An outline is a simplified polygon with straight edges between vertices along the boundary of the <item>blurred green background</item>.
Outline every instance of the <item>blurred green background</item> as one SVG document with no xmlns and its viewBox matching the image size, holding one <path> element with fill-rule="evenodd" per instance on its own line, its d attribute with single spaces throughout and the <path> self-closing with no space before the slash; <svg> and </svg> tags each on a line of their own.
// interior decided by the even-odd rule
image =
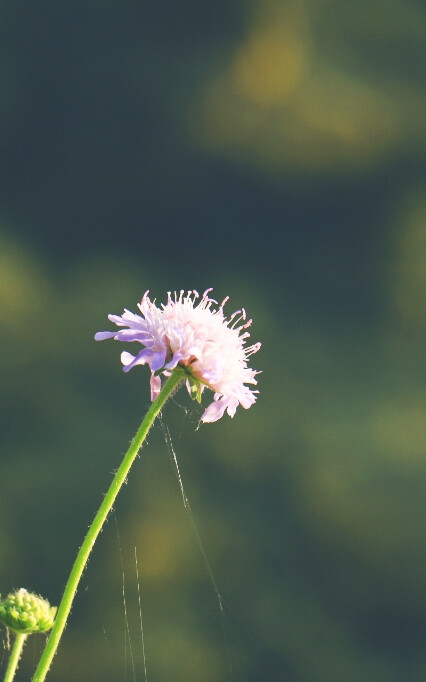
<svg viewBox="0 0 426 682">
<path fill-rule="evenodd" d="M 93 333 L 109 327 L 105 315 L 135 308 L 146 288 L 161 301 L 167 290 L 214 287 L 218 300 L 230 294 L 229 313 L 243 305 L 254 320 L 251 339 L 264 345 L 251 364 L 261 371 L 258 404 L 196 431 L 201 412 L 182 390 L 165 413 L 193 514 L 224 604 L 223 616 L 185 511 L 160 425 L 152 432 L 92 556 L 49 679 L 59 682 L 118 682 L 144 679 L 135 557 L 136 547 L 149 682 L 238 682 L 420 682 L 426 679 L 426 508 L 425 331 L 426 247 L 425 122 L 426 5 L 419 0 L 218 0 L 214 3 L 122 0 L 3 1 L 0 8 L 0 251 L 1 401 L 0 592 L 23 586 L 58 603 L 72 562 L 87 527 L 149 402 L 148 369 L 121 372 L 119 343 L 94 344 Z M 16 682 L 30 679 L 44 639 L 35 635 L 27 646 Z M 123 570 L 135 675 L 132 671 L 123 602 Z"/>
</svg>

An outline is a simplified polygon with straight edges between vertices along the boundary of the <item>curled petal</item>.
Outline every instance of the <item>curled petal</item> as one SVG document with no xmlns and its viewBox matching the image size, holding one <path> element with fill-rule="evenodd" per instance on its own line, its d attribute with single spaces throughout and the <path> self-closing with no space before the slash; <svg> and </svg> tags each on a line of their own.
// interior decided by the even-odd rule
<svg viewBox="0 0 426 682">
<path fill-rule="evenodd" d="M 152 353 L 143 348 L 137 356 L 133 356 L 130 352 L 123 351 L 121 355 L 121 361 L 123 365 L 123 371 L 126 372 L 130 371 L 134 366 L 139 365 L 143 365 L 149 362 L 150 357 Z"/>
</svg>

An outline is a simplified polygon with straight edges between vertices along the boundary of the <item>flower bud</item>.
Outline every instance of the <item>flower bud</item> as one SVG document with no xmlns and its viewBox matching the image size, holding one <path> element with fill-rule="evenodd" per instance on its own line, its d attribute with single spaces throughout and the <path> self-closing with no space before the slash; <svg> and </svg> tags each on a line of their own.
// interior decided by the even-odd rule
<svg viewBox="0 0 426 682">
<path fill-rule="evenodd" d="M 20 589 L 8 595 L 5 599 L 0 601 L 0 621 L 15 632 L 25 634 L 48 631 L 53 625 L 57 609 L 56 607 L 51 607 L 48 601 L 37 595 L 29 592 L 23 588 Z"/>
</svg>

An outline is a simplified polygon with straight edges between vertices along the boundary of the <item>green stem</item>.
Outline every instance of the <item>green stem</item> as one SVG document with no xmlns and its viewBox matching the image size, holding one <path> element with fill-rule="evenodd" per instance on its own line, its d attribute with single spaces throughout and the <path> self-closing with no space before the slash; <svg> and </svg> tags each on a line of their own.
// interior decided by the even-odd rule
<svg viewBox="0 0 426 682">
<path fill-rule="evenodd" d="M 54 625 L 33 678 L 31 682 L 43 682 L 49 669 L 57 648 L 66 623 L 79 582 L 93 546 L 110 511 L 121 487 L 125 481 L 132 464 L 151 427 L 167 400 L 187 374 L 177 368 L 165 383 L 159 395 L 151 405 L 136 434 L 119 468 L 87 533 L 73 566 L 57 613 Z"/>
<path fill-rule="evenodd" d="M 6 673 L 4 680 L 4 682 L 12 682 L 14 676 L 17 669 L 20 658 L 25 641 L 28 635 L 24 633 L 15 633 L 15 638 Z"/>
</svg>

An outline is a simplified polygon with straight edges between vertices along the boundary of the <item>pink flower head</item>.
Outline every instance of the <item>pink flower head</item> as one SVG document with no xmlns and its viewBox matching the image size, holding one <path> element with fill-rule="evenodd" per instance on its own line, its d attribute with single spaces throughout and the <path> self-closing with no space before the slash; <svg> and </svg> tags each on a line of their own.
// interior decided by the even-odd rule
<svg viewBox="0 0 426 682">
<path fill-rule="evenodd" d="M 200 400 L 202 391 L 207 387 L 214 391 L 214 400 L 202 415 L 202 422 L 216 422 L 226 411 L 232 418 L 239 403 L 247 410 L 255 401 L 257 392 L 248 388 L 245 384 L 257 384 L 255 377 L 258 372 L 246 366 L 248 357 L 260 349 L 260 342 L 244 348 L 245 341 L 249 334 L 246 330 L 252 321 L 245 322 L 246 316 L 244 309 L 235 312 L 226 320 L 223 309 L 228 297 L 220 305 L 208 295 L 213 290 L 208 288 L 196 305 L 199 294 L 194 290 L 185 295 L 183 291 L 172 296 L 169 291 L 167 303 L 157 307 L 146 292 L 138 306 L 142 316 L 133 313 L 125 309 L 123 316 L 109 315 L 108 320 L 125 329 L 111 332 L 98 332 L 95 336 L 96 341 L 111 338 L 116 340 L 140 343 L 144 348 L 135 356 L 127 352 L 122 352 L 121 359 L 125 373 L 137 365 L 149 364 L 151 371 L 151 399 L 154 400 L 161 390 L 161 373 L 168 377 L 176 367 L 184 368 L 188 375 L 186 384 L 190 395 Z"/>
</svg>

